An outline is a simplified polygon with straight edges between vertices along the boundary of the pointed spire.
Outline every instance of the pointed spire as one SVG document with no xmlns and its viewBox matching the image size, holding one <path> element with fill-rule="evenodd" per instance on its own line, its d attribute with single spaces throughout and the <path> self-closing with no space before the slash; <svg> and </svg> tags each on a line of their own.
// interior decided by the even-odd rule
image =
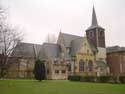
<svg viewBox="0 0 125 94">
<path fill-rule="evenodd" d="M 105 29 L 99 25 L 98 24 L 98 23 L 95 10 L 94 5 L 93 6 L 92 19 L 92 21 L 91 26 L 85 31 L 88 31 L 92 29 L 97 28 L 97 27 L 100 28 Z"/>
<path fill-rule="evenodd" d="M 93 9 L 92 18 L 92 22 L 91 26 L 98 26 L 97 17 L 96 19 L 96 14 L 95 9 L 93 4 Z"/>
</svg>

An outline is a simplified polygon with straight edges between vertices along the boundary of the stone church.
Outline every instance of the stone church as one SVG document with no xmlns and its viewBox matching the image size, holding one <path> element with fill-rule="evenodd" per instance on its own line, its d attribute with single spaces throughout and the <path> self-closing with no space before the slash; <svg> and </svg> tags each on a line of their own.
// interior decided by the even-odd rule
<svg viewBox="0 0 125 94">
<path fill-rule="evenodd" d="M 92 22 L 90 27 L 85 31 L 86 33 L 86 37 L 84 37 L 68 34 L 61 32 L 59 34 L 56 44 L 52 43 L 44 43 L 41 45 L 26 43 L 21 42 L 17 44 L 17 45 L 10 58 L 11 58 L 12 65 L 8 70 L 8 77 L 12 77 L 12 78 L 16 77 L 25 78 L 32 78 L 33 76 L 33 72 L 34 64 L 36 59 L 40 59 L 45 61 L 46 71 L 46 78 L 49 79 L 67 79 L 68 75 L 77 75 L 90 76 L 94 76 L 107 75 L 109 71 L 109 69 L 106 62 L 106 56 L 105 37 L 105 29 L 99 25 L 97 20 L 96 13 L 94 8 L 93 6 L 92 18 Z"/>
</svg>

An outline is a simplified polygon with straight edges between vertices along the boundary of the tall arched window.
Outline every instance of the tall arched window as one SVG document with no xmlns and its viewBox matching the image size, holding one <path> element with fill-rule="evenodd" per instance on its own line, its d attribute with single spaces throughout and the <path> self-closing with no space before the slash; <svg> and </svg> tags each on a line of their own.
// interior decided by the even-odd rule
<svg viewBox="0 0 125 94">
<path fill-rule="evenodd" d="M 93 62 L 90 60 L 89 59 L 88 65 L 88 69 L 89 71 L 93 71 Z"/>
<path fill-rule="evenodd" d="M 84 61 L 81 59 L 79 62 L 79 71 L 82 72 L 84 71 Z"/>
</svg>

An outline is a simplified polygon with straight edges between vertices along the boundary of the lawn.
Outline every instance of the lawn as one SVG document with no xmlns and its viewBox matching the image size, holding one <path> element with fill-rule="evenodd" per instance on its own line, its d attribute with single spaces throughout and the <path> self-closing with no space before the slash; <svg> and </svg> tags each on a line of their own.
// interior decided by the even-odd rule
<svg viewBox="0 0 125 94">
<path fill-rule="evenodd" d="M 125 83 L 124 85 L 122 84 L 110 84 L 94 83 L 90 83 L 78 82 L 62 81 L 64 80 L 60 81 L 56 81 L 48 80 L 40 82 L 33 80 L 0 80 L 0 94 L 125 94 Z"/>
</svg>

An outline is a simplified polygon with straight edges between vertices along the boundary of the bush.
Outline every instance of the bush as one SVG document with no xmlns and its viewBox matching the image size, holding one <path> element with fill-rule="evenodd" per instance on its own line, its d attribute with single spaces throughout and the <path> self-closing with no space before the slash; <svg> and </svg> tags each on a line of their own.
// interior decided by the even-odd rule
<svg viewBox="0 0 125 94">
<path fill-rule="evenodd" d="M 84 82 L 95 82 L 96 78 L 97 77 L 91 76 L 84 76 L 86 77 L 81 77 L 81 80 L 79 81 Z"/>
<path fill-rule="evenodd" d="M 109 84 L 110 83 L 115 84 L 119 83 L 119 77 L 117 76 L 110 76 Z"/>
<path fill-rule="evenodd" d="M 97 82 L 104 83 L 109 83 L 111 79 L 111 76 L 99 76 L 101 77 L 97 77 Z"/>
<path fill-rule="evenodd" d="M 72 81 L 76 81 L 87 82 L 95 82 L 95 77 L 93 76 L 86 76 L 82 77 L 84 76 L 80 76 L 76 75 L 78 76 L 74 75 L 76 76 L 68 76 L 68 80 Z"/>
<path fill-rule="evenodd" d="M 42 61 L 39 59 L 37 60 L 36 60 L 34 68 L 34 71 L 35 79 L 41 81 L 45 79 L 45 68 L 44 61 Z"/>
<path fill-rule="evenodd" d="M 119 80 L 121 84 L 125 84 L 125 76 L 121 76 L 120 75 Z"/>
<path fill-rule="evenodd" d="M 93 82 L 106 83 L 111 83 L 115 84 L 119 83 L 120 80 L 120 84 L 121 83 L 125 84 L 125 76 L 119 76 L 121 77 L 115 76 L 102 76 L 98 77 L 90 76 L 68 76 L 68 80 L 73 81 L 87 82 Z"/>
<path fill-rule="evenodd" d="M 77 75 L 73 76 L 68 76 L 68 80 L 73 81 L 80 81 L 81 80 L 81 76 L 75 76 Z"/>
</svg>

